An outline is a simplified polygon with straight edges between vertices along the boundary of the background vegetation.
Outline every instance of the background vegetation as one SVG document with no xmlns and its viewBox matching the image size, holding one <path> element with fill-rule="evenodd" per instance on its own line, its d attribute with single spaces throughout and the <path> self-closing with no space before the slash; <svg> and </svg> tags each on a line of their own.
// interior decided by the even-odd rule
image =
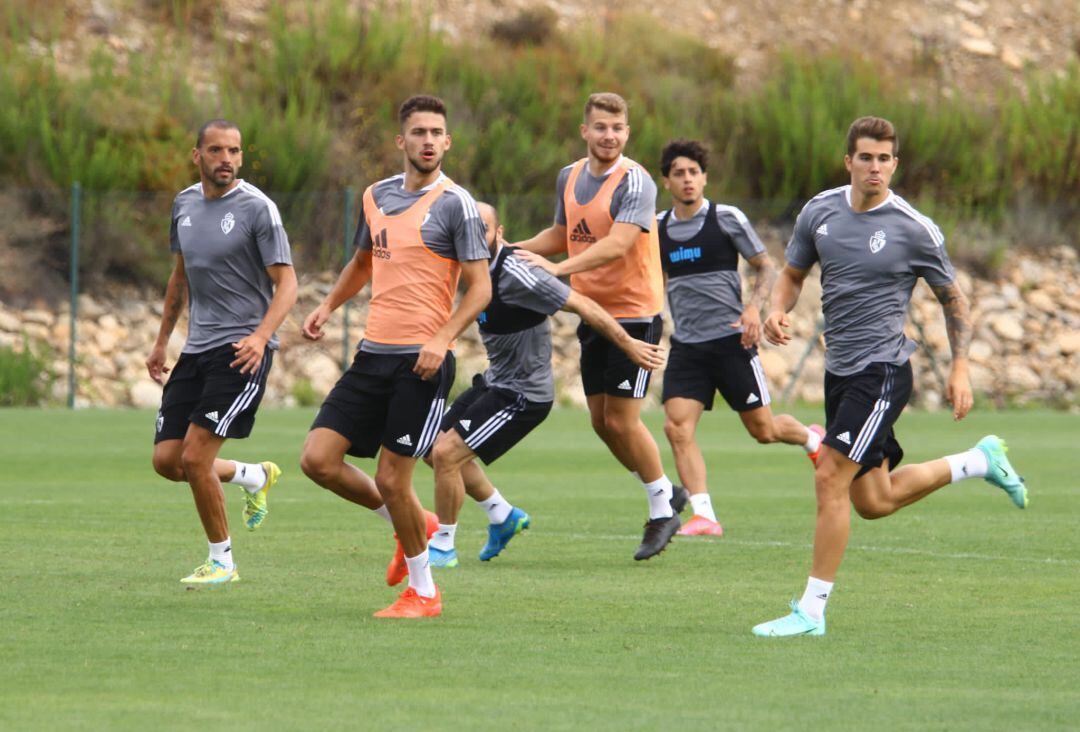
<svg viewBox="0 0 1080 732">
<path fill-rule="evenodd" d="M 118 56 L 103 46 L 90 53 L 84 68 L 61 70 L 49 51 L 63 23 L 52 3 L 13 2 L 4 10 L 9 31 L 0 44 L 0 185 L 50 190 L 78 181 L 101 200 L 87 207 L 88 228 L 96 243 L 86 274 L 156 280 L 165 268 L 160 202 L 132 198 L 127 191 L 175 192 L 194 177 L 186 155 L 194 128 L 210 115 L 234 118 L 246 134 L 245 178 L 278 196 L 300 254 L 325 267 L 338 263 L 345 208 L 341 192 L 347 186 L 361 187 L 398 169 L 400 163 L 387 138 L 395 132 L 394 109 L 403 97 L 418 90 L 438 93 L 449 102 L 455 146 L 446 168 L 456 179 L 499 204 L 512 234 L 524 235 L 548 223 L 556 171 L 583 153 L 576 131 L 583 99 L 590 90 L 614 89 L 631 100 L 633 136 L 629 153 L 656 173 L 659 149 L 671 136 L 697 136 L 713 144 L 710 193 L 741 204 L 754 216 L 789 222 L 806 198 L 845 179 L 840 147 L 850 119 L 867 112 L 891 117 L 903 133 L 899 189 L 943 225 L 955 254 L 988 261 L 1009 242 L 1035 246 L 1076 240 L 1080 222 L 1080 67 L 1074 62 L 1062 75 L 1033 72 L 1022 89 L 1005 88 L 992 98 L 947 95 L 928 79 L 898 78 L 865 60 L 780 54 L 770 76 L 752 89 L 734 88 L 732 60 L 692 37 L 657 31 L 651 19 L 629 16 L 605 28 L 558 33 L 551 14 L 543 10 L 457 41 L 409 11 L 353 12 L 345 0 L 326 0 L 297 8 L 275 3 L 263 35 L 228 36 L 212 3 L 172 3 L 161 8 L 167 30 L 152 54 Z M 61 197 L 43 197 L 26 205 L 60 208 Z M 185 38 L 208 39 L 211 52 Z"/>
</svg>

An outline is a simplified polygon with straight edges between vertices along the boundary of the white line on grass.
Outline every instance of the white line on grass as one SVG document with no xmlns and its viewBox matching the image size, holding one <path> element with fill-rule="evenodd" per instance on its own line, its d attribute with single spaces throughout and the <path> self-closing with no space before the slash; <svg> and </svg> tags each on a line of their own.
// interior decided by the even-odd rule
<svg viewBox="0 0 1080 732">
<path fill-rule="evenodd" d="M 973 553 L 949 553 L 906 547 L 896 547 L 861 545 L 848 545 L 848 550 L 887 554 L 928 556 L 933 558 L 1000 562 L 1005 561 L 1039 564 L 1064 565 L 1080 565 L 1080 559 L 1051 557 L 1041 558 L 1018 556 L 990 555 Z M 723 543 L 747 546 L 783 548 L 792 548 L 811 550 L 812 544 L 780 541 L 757 541 L 726 538 L 712 539 L 699 537 L 692 540 L 696 543 Z M 630 541 L 640 539 L 637 535 L 586 534 L 574 533 L 544 532 L 558 535 L 571 539 L 595 539 L 615 541 Z"/>
</svg>

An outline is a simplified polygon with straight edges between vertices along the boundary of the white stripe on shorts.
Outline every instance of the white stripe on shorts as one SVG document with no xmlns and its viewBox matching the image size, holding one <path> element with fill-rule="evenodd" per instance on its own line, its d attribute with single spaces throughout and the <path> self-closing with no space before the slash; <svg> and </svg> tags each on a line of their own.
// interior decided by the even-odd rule
<svg viewBox="0 0 1080 732">
<path fill-rule="evenodd" d="M 432 402 L 414 452 L 414 457 L 423 457 L 431 447 L 437 435 L 438 430 L 438 426 L 442 418 L 445 401 L 443 397 L 436 397 Z"/>
<path fill-rule="evenodd" d="M 757 385 L 760 393 L 761 401 L 761 406 L 768 406 L 771 402 L 771 397 L 768 388 L 767 380 L 761 363 L 758 355 L 754 355 L 750 361 Z"/>
<path fill-rule="evenodd" d="M 227 430 L 236 417 L 248 407 L 258 393 L 260 387 L 259 383 L 266 368 L 268 361 L 264 357 L 259 368 L 252 376 L 241 392 L 230 406 L 225 415 L 214 429 L 214 433 L 222 437 L 226 436 Z"/>
<path fill-rule="evenodd" d="M 861 429 L 853 444 L 848 456 L 851 460 L 858 462 L 862 459 L 878 430 L 885 414 L 891 405 L 888 397 L 891 396 L 893 377 L 893 368 L 886 366 L 887 372 L 882 386 L 881 395 L 874 405 L 869 417 Z"/>
<path fill-rule="evenodd" d="M 474 451 L 498 431 L 503 426 L 513 419 L 516 414 L 522 411 L 521 407 L 516 403 L 500 410 L 493 415 L 463 441 Z"/>
</svg>

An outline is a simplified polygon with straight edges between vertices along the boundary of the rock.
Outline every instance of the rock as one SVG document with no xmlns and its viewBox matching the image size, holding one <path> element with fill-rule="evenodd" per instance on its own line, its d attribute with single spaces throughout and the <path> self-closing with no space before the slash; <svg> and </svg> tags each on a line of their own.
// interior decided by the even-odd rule
<svg viewBox="0 0 1080 732">
<path fill-rule="evenodd" d="M 987 364 L 992 360 L 994 352 L 992 347 L 986 342 L 982 340 L 973 340 L 969 349 L 969 357 L 972 362 Z"/>
<path fill-rule="evenodd" d="M 1057 345 L 1060 352 L 1067 356 L 1080 352 L 1080 332 L 1073 331 L 1061 334 L 1057 340 Z"/>
<path fill-rule="evenodd" d="M 994 44 L 988 39 L 968 37 L 962 40 L 960 44 L 962 49 L 976 56 L 991 57 L 997 55 L 997 50 Z"/>
<path fill-rule="evenodd" d="M 1019 341 L 1023 339 L 1025 331 L 1018 317 L 1009 313 L 1005 313 L 994 317 L 990 322 L 990 326 L 994 333 L 1003 339 L 1010 341 Z"/>
<path fill-rule="evenodd" d="M 1052 314 L 1059 308 L 1054 300 L 1048 293 L 1043 290 L 1031 290 L 1026 295 L 1026 302 L 1043 313 Z"/>
<path fill-rule="evenodd" d="M 0 310 L 0 331 L 8 333 L 18 333 L 21 329 L 21 322 L 19 318 L 8 312 Z"/>
<path fill-rule="evenodd" d="M 986 10 L 985 4 L 972 2 L 965 0 L 957 0 L 955 7 L 961 12 L 967 16 L 975 18 L 982 17 Z"/>
<path fill-rule="evenodd" d="M 329 356 L 321 352 L 314 352 L 302 359 L 300 367 L 300 371 L 311 383 L 316 392 L 325 394 L 329 392 L 341 375 L 341 370 L 338 363 Z"/>
<path fill-rule="evenodd" d="M 109 329 L 103 328 L 97 331 L 95 338 L 95 342 L 102 353 L 111 353 L 115 348 L 119 340 L 116 331 Z"/>
<path fill-rule="evenodd" d="M 53 325 L 55 321 L 53 314 L 43 310 L 29 310 L 22 313 L 22 321 L 25 323 L 33 323 L 49 327 Z"/>
<path fill-rule="evenodd" d="M 79 295 L 77 303 L 78 307 L 78 313 L 81 317 L 90 318 L 97 318 L 106 313 L 104 309 L 94 298 L 86 293 Z"/>
<path fill-rule="evenodd" d="M 157 408 L 161 401 L 162 387 L 148 378 L 135 382 L 130 388 L 128 394 L 128 398 L 132 406 L 139 408 Z"/>
<path fill-rule="evenodd" d="M 1012 393 L 1018 393 L 1031 391 L 1040 389 L 1043 385 L 1043 381 L 1036 372 L 1026 365 L 1019 363 L 1012 363 L 1007 367 L 1005 377 L 1006 375 L 1007 390 Z"/>
<path fill-rule="evenodd" d="M 1003 46 L 1000 57 L 1002 62 L 1011 69 L 1016 70 L 1022 69 L 1024 65 L 1024 60 L 1018 53 L 1008 46 Z"/>
</svg>

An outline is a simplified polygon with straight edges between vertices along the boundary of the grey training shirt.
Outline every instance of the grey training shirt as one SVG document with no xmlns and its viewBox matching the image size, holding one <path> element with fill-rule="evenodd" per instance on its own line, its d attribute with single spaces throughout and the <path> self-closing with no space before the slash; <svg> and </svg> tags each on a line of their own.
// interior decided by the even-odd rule
<svg viewBox="0 0 1080 732">
<path fill-rule="evenodd" d="M 656 184 L 642 168 L 635 166 L 629 170 L 614 190 L 609 212 L 614 222 L 635 224 L 645 231 L 649 231 L 654 227 L 657 190 Z M 587 163 L 578 177 L 575 186 L 574 195 L 579 204 L 586 205 L 594 198 L 608 177 L 623 159 L 621 158 L 598 177 L 591 175 Z M 567 225 L 564 194 L 574 163 L 562 169 L 557 177 L 555 225 Z"/>
<path fill-rule="evenodd" d="M 485 228 L 477 210 L 475 201 L 467 190 L 455 184 L 451 186 L 434 201 L 421 227 L 421 236 L 426 246 L 441 257 L 461 261 L 488 259 L 489 252 L 485 238 Z M 387 216 L 403 213 L 446 177 L 443 173 L 435 182 L 413 193 L 404 188 L 404 173 L 377 182 L 372 192 L 376 204 Z M 411 354 L 419 352 L 424 344 L 397 345 L 372 343 L 363 339 L 358 347 L 365 352 L 388 354 Z M 357 249 L 370 250 L 372 246 L 370 232 L 364 215 L 361 201 L 360 219 L 353 243 Z"/>
<path fill-rule="evenodd" d="M 944 237 L 937 226 L 891 190 L 884 202 L 862 214 L 851 209 L 849 185 L 825 191 L 809 201 L 798 216 L 786 253 L 787 262 L 796 269 L 807 270 L 817 261 L 821 266 L 827 371 L 840 376 L 851 375 L 876 362 L 904 364 L 918 346 L 904 335 L 904 325 L 912 290 L 919 276 L 932 286 L 952 284 L 956 275 L 945 250 Z"/>
<path fill-rule="evenodd" d="M 537 325 L 522 331 L 506 334 L 481 333 L 489 361 L 489 369 L 483 374 L 487 386 L 504 388 L 520 393 L 530 402 L 553 402 L 555 397 L 554 379 L 552 367 L 551 321 L 546 319 Z M 572 291 L 567 285 L 542 269 L 528 264 L 524 259 L 511 255 L 505 259 L 498 282 L 492 285 L 499 287 L 499 296 L 504 303 L 551 315 L 564 307 Z"/>
<path fill-rule="evenodd" d="M 741 280 L 738 270 L 717 270 L 667 278 L 667 294 L 675 326 L 674 339 L 684 343 L 699 343 L 725 337 L 742 331 L 730 325 L 743 313 Z M 719 204 L 715 207 L 717 223 L 742 257 L 748 260 L 767 251 L 744 213 L 736 207 Z M 657 213 L 658 224 L 667 218 L 667 235 L 676 242 L 687 242 L 701 231 L 711 203 L 706 199 L 690 219 L 680 220 L 668 210 Z"/>
<path fill-rule="evenodd" d="M 292 265 L 289 243 L 277 206 L 255 186 L 239 180 L 233 189 L 219 199 L 205 199 L 200 182 L 179 193 L 173 203 L 170 232 L 170 250 L 183 256 L 189 296 L 189 331 L 182 353 L 198 353 L 236 342 L 254 332 L 266 314 L 273 296 L 273 284 L 266 270 L 270 265 Z M 279 344 L 276 333 L 267 344 L 275 350 Z"/>
</svg>

